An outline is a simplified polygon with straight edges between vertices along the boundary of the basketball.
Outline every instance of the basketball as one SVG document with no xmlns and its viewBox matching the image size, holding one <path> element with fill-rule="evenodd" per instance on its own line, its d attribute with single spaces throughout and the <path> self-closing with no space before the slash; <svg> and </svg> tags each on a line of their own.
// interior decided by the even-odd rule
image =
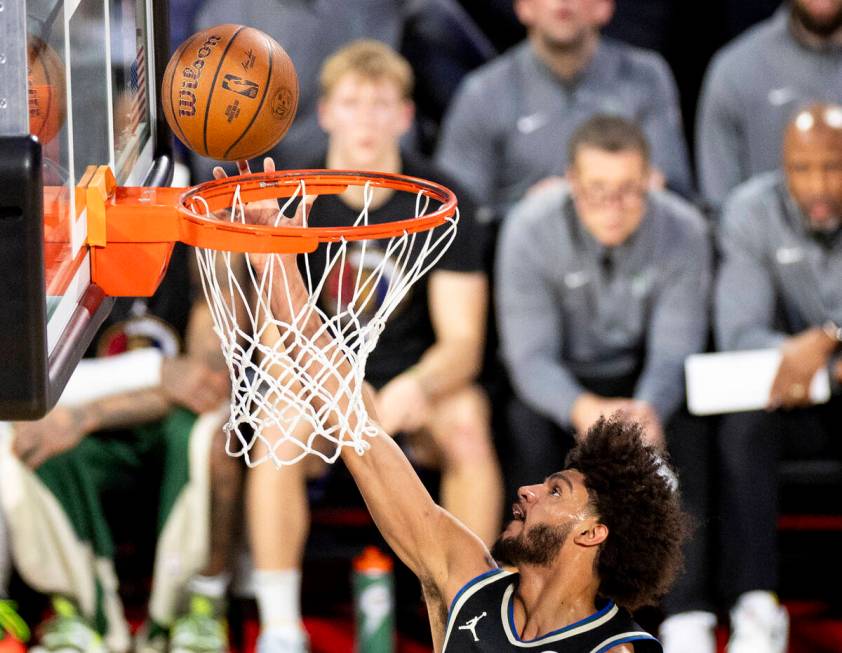
<svg viewBox="0 0 842 653">
<path fill-rule="evenodd" d="M 253 158 L 268 151 L 283 137 L 295 116 L 299 95 L 298 79 L 292 61 L 282 47 L 271 37 L 254 28 L 233 24 L 223 24 L 194 34 L 181 45 L 172 56 L 165 71 L 162 86 L 162 104 L 165 118 L 175 135 L 189 148 L 200 155 L 219 160 L 237 160 Z"/>
<path fill-rule="evenodd" d="M 48 144 L 62 128 L 65 116 L 65 80 L 64 63 L 55 51 L 42 40 L 30 34 L 28 38 L 27 71 L 28 75 L 28 105 L 30 125 L 30 133 L 38 137 L 42 144 Z"/>
</svg>

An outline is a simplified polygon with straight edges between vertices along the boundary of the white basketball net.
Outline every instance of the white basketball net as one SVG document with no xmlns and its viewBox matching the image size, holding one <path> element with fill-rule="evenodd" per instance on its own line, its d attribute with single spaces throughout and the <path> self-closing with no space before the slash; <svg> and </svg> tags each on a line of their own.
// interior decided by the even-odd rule
<svg viewBox="0 0 842 653">
<path fill-rule="evenodd" d="M 362 397 L 366 362 L 393 310 L 398 306 L 412 285 L 435 265 L 455 238 L 458 213 L 440 226 L 430 230 L 373 241 L 342 241 L 322 245 L 324 270 L 316 263 L 316 253 L 299 255 L 299 266 L 311 299 L 289 322 L 276 320 L 270 309 L 271 288 L 277 283 L 290 290 L 283 265 L 265 265 L 262 275 L 242 263 L 241 255 L 223 251 L 195 248 L 203 286 L 231 378 L 232 392 L 229 418 L 225 427 L 228 455 L 244 458 L 250 467 L 271 460 L 277 467 L 296 463 L 311 453 L 332 464 L 345 446 L 353 446 L 361 455 L 367 447 L 365 440 L 379 432 L 368 418 Z M 299 328 L 315 313 L 322 319 L 322 331 L 333 337 L 330 349 L 322 350 Z M 293 216 L 296 203 L 307 195 L 303 179 L 294 194 L 280 207 L 275 223 Z M 237 185 L 227 219 L 245 223 L 244 206 Z M 373 188 L 368 183 L 364 188 L 364 206 L 353 225 L 368 225 Z M 416 197 L 415 218 L 439 207 L 420 191 Z M 324 387 L 330 376 L 340 391 L 332 396 Z M 342 359 L 350 363 L 350 372 L 343 377 L 337 367 Z M 317 373 L 307 363 L 318 360 Z"/>
</svg>

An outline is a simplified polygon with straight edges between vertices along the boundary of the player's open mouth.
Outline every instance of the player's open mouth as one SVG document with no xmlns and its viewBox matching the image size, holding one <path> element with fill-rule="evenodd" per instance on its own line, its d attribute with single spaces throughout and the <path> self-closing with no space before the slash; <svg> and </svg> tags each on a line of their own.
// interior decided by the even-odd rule
<svg viewBox="0 0 842 653">
<path fill-rule="evenodd" d="M 513 518 L 518 521 L 523 521 L 525 518 L 525 514 L 523 510 L 519 504 L 515 503 L 512 507 Z"/>
</svg>

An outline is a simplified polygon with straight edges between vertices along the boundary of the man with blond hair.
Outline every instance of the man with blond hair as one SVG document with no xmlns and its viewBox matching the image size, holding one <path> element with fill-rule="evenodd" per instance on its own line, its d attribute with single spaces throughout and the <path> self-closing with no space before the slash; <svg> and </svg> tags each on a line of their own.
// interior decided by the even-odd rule
<svg viewBox="0 0 842 653">
<path fill-rule="evenodd" d="M 376 389 L 375 402 L 382 424 L 389 433 L 406 435 L 418 463 L 435 463 L 442 470 L 441 497 L 443 504 L 488 544 L 496 537 L 502 508 L 502 483 L 491 437 L 487 396 L 477 384 L 484 346 L 488 283 L 482 268 L 482 239 L 465 196 L 460 193 L 461 216 L 455 242 L 429 275 L 416 284 L 394 312 L 367 363 L 367 379 Z M 453 183 L 428 162 L 400 149 L 400 139 L 412 126 L 414 110 L 411 98 L 413 75 L 407 61 L 383 43 L 365 40 L 352 43 L 334 54 L 322 67 L 319 120 L 329 139 L 327 153 L 310 167 L 399 173 L 433 180 L 453 188 Z M 250 471 L 248 490 L 251 541 L 256 569 L 256 589 L 263 630 L 258 646 L 261 651 L 302 651 L 307 641 L 300 624 L 299 595 L 301 561 L 308 525 L 305 464 L 276 469 L 263 465 Z M 361 187 L 337 196 L 321 196 L 308 221 L 312 226 L 353 224 L 364 204 Z M 415 197 L 385 189 L 375 191 L 369 212 L 369 223 L 383 222 L 415 213 Z M 326 263 L 324 250 L 310 256 L 311 273 L 317 278 Z M 330 289 L 341 285 L 326 283 L 322 309 L 329 311 L 338 304 Z M 376 258 L 378 243 L 366 242 L 366 262 Z M 343 275 L 354 259 L 353 250 L 342 267 L 331 274 Z"/>
</svg>

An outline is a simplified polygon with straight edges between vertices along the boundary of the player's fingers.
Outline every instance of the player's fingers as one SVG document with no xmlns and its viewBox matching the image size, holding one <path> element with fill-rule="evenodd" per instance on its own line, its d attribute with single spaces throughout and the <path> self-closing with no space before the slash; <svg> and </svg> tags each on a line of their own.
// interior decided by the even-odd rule
<svg viewBox="0 0 842 653">
<path fill-rule="evenodd" d="M 309 216 L 313 205 L 318 197 L 316 194 L 311 196 L 305 196 L 296 209 L 294 216 L 289 219 L 288 226 L 301 226 L 309 223 Z"/>
<path fill-rule="evenodd" d="M 222 179 L 227 177 L 227 174 L 224 169 L 220 166 L 215 166 L 212 171 L 213 177 L 216 179 Z"/>
<path fill-rule="evenodd" d="M 263 166 L 264 172 L 275 172 L 276 168 L 274 160 L 272 157 L 265 157 L 263 162 Z"/>
<path fill-rule="evenodd" d="M 236 163 L 238 174 L 242 175 L 243 174 L 247 174 L 251 172 L 249 165 L 247 160 L 237 160 Z"/>
</svg>

